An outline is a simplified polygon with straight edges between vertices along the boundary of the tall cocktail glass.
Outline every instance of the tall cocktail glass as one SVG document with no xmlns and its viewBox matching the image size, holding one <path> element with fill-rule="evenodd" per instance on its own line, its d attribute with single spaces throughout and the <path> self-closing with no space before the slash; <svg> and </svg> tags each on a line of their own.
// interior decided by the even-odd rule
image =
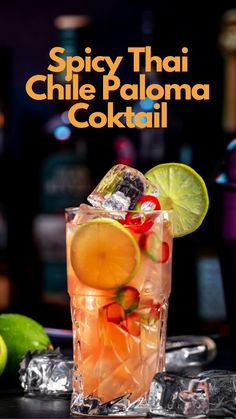
<svg viewBox="0 0 236 419">
<path fill-rule="evenodd" d="M 157 371 L 163 371 L 165 364 L 165 349 L 168 302 L 171 289 L 172 229 L 169 211 L 113 211 L 91 208 L 71 208 L 66 210 L 67 260 L 68 290 L 70 296 L 73 331 L 73 346 L 75 367 L 73 381 L 73 393 L 71 403 L 71 413 L 75 415 L 145 415 L 146 407 L 146 398 L 152 378 Z M 98 279 L 99 263 L 104 263 L 104 278 L 101 271 Z M 130 271 L 129 279 L 124 271 Z"/>
</svg>

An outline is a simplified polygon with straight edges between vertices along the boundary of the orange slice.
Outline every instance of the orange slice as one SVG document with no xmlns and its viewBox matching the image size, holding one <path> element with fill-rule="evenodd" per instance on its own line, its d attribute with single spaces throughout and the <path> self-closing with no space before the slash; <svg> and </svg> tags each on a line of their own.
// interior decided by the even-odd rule
<svg viewBox="0 0 236 419">
<path fill-rule="evenodd" d="M 71 247 L 71 263 L 76 275 L 81 282 L 90 287 L 98 289 L 107 290 L 121 287 L 129 283 L 136 273 L 140 264 L 140 252 L 139 247 L 133 235 L 118 222 L 114 220 L 106 218 L 100 218 L 89 221 L 78 228 L 72 240 Z"/>
</svg>

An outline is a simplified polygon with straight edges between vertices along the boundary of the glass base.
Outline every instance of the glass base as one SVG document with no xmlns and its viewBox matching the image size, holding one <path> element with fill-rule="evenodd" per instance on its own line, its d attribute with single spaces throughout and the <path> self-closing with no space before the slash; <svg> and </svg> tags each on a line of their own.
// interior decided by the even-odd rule
<svg viewBox="0 0 236 419">
<path fill-rule="evenodd" d="M 129 398 L 130 394 L 126 394 L 111 400 L 103 404 L 98 397 L 91 395 L 87 397 L 83 397 L 83 395 L 76 392 L 73 392 L 71 400 L 71 405 L 70 409 L 73 416 L 87 416 L 104 417 L 108 416 L 113 417 L 121 416 L 138 417 L 146 417 L 148 412 L 148 407 L 145 396 L 140 398 L 134 402 L 130 402 L 128 398 Z"/>
</svg>

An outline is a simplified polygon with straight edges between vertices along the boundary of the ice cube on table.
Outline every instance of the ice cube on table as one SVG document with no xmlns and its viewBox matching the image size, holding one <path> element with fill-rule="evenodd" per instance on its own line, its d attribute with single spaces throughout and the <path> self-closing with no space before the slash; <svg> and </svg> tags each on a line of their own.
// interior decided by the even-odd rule
<svg viewBox="0 0 236 419">
<path fill-rule="evenodd" d="M 179 376 L 175 374 L 161 373 L 157 373 L 152 381 L 148 398 L 149 409 L 151 414 L 172 417 L 180 416 L 184 417 L 193 416 L 191 417 L 201 416 L 203 417 L 207 415 L 209 410 L 208 385 L 208 379 L 204 377 L 193 377 Z"/>
<path fill-rule="evenodd" d="M 211 370 L 202 372 L 195 376 L 181 376 L 176 374 L 162 373 L 157 373 L 154 378 L 151 384 L 148 399 L 150 414 L 173 417 L 205 417 L 205 416 L 217 418 L 227 417 L 236 418 L 236 372 L 221 370 Z"/>
<path fill-rule="evenodd" d="M 28 352 L 23 359 L 20 366 L 20 377 L 21 385 L 26 393 L 31 396 L 45 396 L 45 395 L 49 396 L 56 395 L 54 396 L 70 395 L 72 391 L 72 387 L 73 361 L 65 358 L 59 350 L 50 350 L 48 351 L 36 352 L 32 353 Z"/>
<path fill-rule="evenodd" d="M 234 372 L 223 370 L 211 370 L 203 372 L 198 375 L 201 379 L 207 378 L 209 385 L 209 415 L 212 417 L 226 417 L 224 416 L 236 417 L 236 373 Z"/>
<path fill-rule="evenodd" d="M 139 199 L 142 195 L 149 195 L 158 196 L 158 190 L 149 180 L 145 178 L 143 174 L 137 170 L 125 165 L 119 164 L 112 167 L 89 196 L 87 199 L 95 208 L 104 208 L 108 210 L 132 210 Z"/>
</svg>

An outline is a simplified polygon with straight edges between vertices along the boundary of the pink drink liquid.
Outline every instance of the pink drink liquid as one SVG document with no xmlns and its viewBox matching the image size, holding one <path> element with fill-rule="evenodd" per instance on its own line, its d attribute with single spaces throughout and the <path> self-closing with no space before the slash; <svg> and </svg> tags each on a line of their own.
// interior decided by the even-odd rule
<svg viewBox="0 0 236 419">
<path fill-rule="evenodd" d="M 134 402 L 141 397 L 145 397 L 155 372 L 164 370 L 165 360 L 165 348 L 168 301 L 171 289 L 171 277 L 172 237 L 171 225 L 166 211 L 159 211 L 152 226 L 145 233 L 137 233 L 134 229 L 127 227 L 137 242 L 141 253 L 141 263 L 137 273 L 123 289 L 101 290 L 84 285 L 76 275 L 71 264 L 71 242 L 75 233 L 81 224 L 85 223 L 95 217 L 92 211 L 81 211 L 77 209 L 77 213 L 67 213 L 67 257 L 68 291 L 70 295 L 73 329 L 74 360 L 76 368 L 74 375 L 73 388 L 74 395 L 81 395 L 85 398 L 91 396 L 99 399 L 102 404 L 127 393 L 130 402 Z M 120 306 L 125 307 L 125 319 L 122 315 Z M 93 264 L 91 260 L 91 275 L 93 275 Z"/>
</svg>

